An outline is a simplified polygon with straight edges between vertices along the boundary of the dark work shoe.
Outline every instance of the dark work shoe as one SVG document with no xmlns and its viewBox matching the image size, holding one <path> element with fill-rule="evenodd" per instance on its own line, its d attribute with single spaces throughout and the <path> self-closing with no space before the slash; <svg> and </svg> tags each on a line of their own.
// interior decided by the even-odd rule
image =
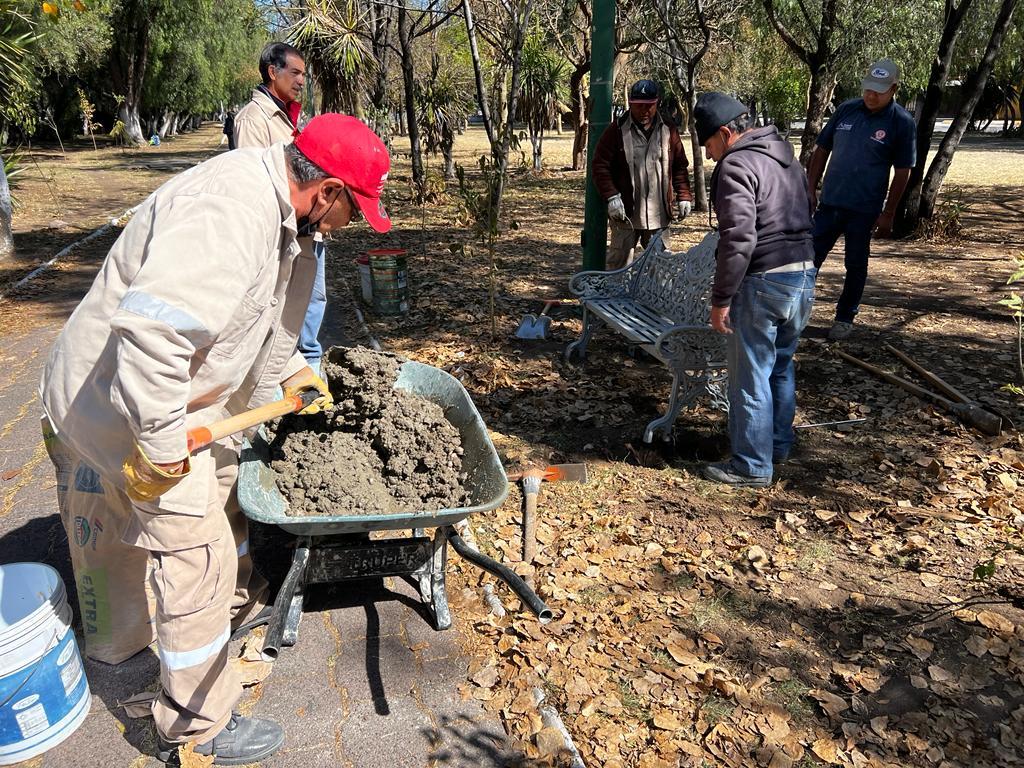
<svg viewBox="0 0 1024 768">
<path fill-rule="evenodd" d="M 716 463 L 704 465 L 701 469 L 701 473 L 704 478 L 735 487 L 749 487 L 758 488 L 765 487 L 771 484 L 772 477 L 761 477 L 738 474 L 729 462 Z"/>
<path fill-rule="evenodd" d="M 222 731 L 211 741 L 195 747 L 194 752 L 199 755 L 214 755 L 214 765 L 245 765 L 259 762 L 271 756 L 281 747 L 284 741 L 284 730 L 276 723 L 270 720 L 244 717 L 236 713 L 232 713 L 231 719 Z M 170 765 L 179 765 L 178 744 L 166 742 L 160 738 L 157 755 L 158 759 Z"/>
</svg>

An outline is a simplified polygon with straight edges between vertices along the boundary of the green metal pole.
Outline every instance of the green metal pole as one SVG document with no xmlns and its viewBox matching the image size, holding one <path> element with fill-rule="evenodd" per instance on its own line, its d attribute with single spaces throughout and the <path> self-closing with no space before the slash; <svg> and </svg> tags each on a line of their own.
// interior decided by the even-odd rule
<svg viewBox="0 0 1024 768">
<path fill-rule="evenodd" d="M 616 0 L 593 0 L 593 19 L 591 49 L 592 61 L 590 76 L 590 110 L 587 161 L 587 177 L 585 203 L 585 219 L 581 242 L 583 249 L 583 268 L 590 270 L 603 270 L 606 265 L 607 211 L 605 202 L 594 186 L 592 175 L 592 164 L 598 140 L 611 121 L 615 33 L 614 27 Z"/>
</svg>

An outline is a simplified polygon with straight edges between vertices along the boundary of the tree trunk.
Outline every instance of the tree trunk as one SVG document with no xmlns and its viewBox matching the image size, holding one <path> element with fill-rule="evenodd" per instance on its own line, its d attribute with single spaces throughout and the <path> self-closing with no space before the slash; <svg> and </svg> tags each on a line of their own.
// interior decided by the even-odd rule
<svg viewBox="0 0 1024 768">
<path fill-rule="evenodd" d="M 148 60 L 151 26 L 151 10 L 139 1 L 126 0 L 119 7 L 113 22 L 113 28 L 120 31 L 115 35 L 110 57 L 111 84 L 116 95 L 124 99 L 118 107 L 118 117 L 124 125 L 126 143 L 138 146 L 146 143 L 139 117 L 143 86 Z"/>
<path fill-rule="evenodd" d="M 806 167 L 824 123 L 827 109 L 832 98 L 837 81 L 835 74 L 827 65 L 820 65 L 812 68 L 808 91 L 808 95 L 805 126 L 801 138 L 800 162 Z"/>
<path fill-rule="evenodd" d="M 1007 32 L 1018 0 L 1002 0 L 985 52 L 976 70 L 964 85 L 963 92 L 964 100 L 948 131 L 943 137 L 935 157 L 932 162 L 923 183 L 917 218 L 929 218 L 933 215 L 938 195 L 953 158 L 981 97 L 999 51 Z"/>
<path fill-rule="evenodd" d="M 535 173 L 541 172 L 543 166 L 542 155 L 542 143 L 543 139 L 542 134 L 534 134 L 531 130 L 530 140 L 532 148 L 532 166 Z"/>
<path fill-rule="evenodd" d="M 415 101 L 415 84 L 412 39 L 412 23 L 405 5 L 398 5 L 398 28 L 400 47 L 402 54 L 401 58 L 407 126 L 410 143 L 410 152 L 412 179 L 417 200 L 422 200 L 425 189 L 425 179 Z"/>
<path fill-rule="evenodd" d="M 500 145 L 494 153 L 495 169 L 498 177 L 492 189 L 491 201 L 492 225 L 497 230 L 508 167 L 508 157 L 514 132 L 514 122 L 522 84 L 522 73 L 521 69 L 522 51 L 532 12 L 534 0 L 525 0 L 521 18 L 517 14 L 513 15 L 513 39 L 511 47 L 511 79 L 504 111 L 505 117 Z"/>
<path fill-rule="evenodd" d="M 905 235 L 912 231 L 917 218 L 909 213 L 919 211 L 920 206 L 922 186 L 934 129 L 945 87 L 957 37 L 973 0 L 961 0 L 959 7 L 953 7 L 953 0 L 946 0 L 944 25 L 941 34 L 936 57 L 933 61 L 924 98 L 919 102 L 916 141 L 916 163 L 910 174 L 905 194 L 899 210 L 896 231 L 897 235 Z"/>
<path fill-rule="evenodd" d="M 444 160 L 444 169 L 445 179 L 450 181 L 456 179 L 455 164 L 453 152 L 454 140 L 454 135 L 447 132 L 442 141 L 442 152 Z"/>
<path fill-rule="evenodd" d="M 12 205 L 10 191 L 2 159 L 0 157 L 0 259 L 6 258 L 14 254 L 14 246 L 12 228 Z"/>
<path fill-rule="evenodd" d="M 172 122 L 174 113 L 172 111 L 165 109 L 158 133 L 159 137 L 163 139 L 167 137 L 172 126 Z"/>
<path fill-rule="evenodd" d="M 691 141 L 693 176 L 692 191 L 694 199 L 693 207 L 695 211 L 707 212 L 709 208 L 705 177 L 705 170 L 701 147 L 698 137 L 694 117 L 694 109 L 696 101 L 696 90 L 695 88 L 685 95 L 687 106 L 687 125 Z"/>
<path fill-rule="evenodd" d="M 483 66 L 477 43 L 475 22 L 469 0 L 463 0 L 463 9 L 475 77 L 478 107 L 481 113 L 486 134 L 493 151 L 493 147 L 496 142 L 496 134 L 489 107 L 487 90 L 483 74 Z"/>
<path fill-rule="evenodd" d="M 118 108 L 118 118 L 124 125 L 125 134 L 124 139 L 125 143 L 130 145 L 139 146 L 144 145 L 146 141 L 142 131 L 139 112 L 139 105 L 137 101 L 131 105 L 126 101 L 120 104 Z"/>
<path fill-rule="evenodd" d="M 591 63 L 589 58 L 585 62 L 578 64 L 570 77 L 571 109 L 571 122 L 573 127 L 574 135 L 572 154 L 572 170 L 581 170 L 585 168 L 585 158 L 588 136 L 587 109 L 587 99 L 583 87 L 583 78 L 590 70 Z"/>
</svg>

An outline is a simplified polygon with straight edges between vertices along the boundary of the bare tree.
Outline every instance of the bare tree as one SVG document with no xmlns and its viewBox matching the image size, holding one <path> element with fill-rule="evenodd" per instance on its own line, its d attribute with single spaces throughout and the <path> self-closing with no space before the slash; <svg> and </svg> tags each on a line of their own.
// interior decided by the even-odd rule
<svg viewBox="0 0 1024 768">
<path fill-rule="evenodd" d="M 932 139 L 957 39 L 974 0 L 960 0 L 959 4 L 952 0 L 945 0 L 942 30 L 936 55 L 932 62 L 928 84 L 918 114 L 916 163 L 911 172 L 901 207 L 897 230 L 904 233 L 912 230 L 919 214 L 922 188 Z"/>
<path fill-rule="evenodd" d="M 693 189 L 695 210 L 707 212 L 708 208 L 702 152 L 693 117 L 697 94 L 697 73 L 715 35 L 723 23 L 728 23 L 735 7 L 735 3 L 717 2 L 713 0 L 647 0 L 646 5 L 653 17 L 649 24 L 642 20 L 636 27 L 651 47 L 666 55 L 670 64 L 674 87 L 686 109 L 686 121 L 691 141 L 691 153 L 694 178 Z"/>
<path fill-rule="evenodd" d="M 769 21 L 793 54 L 805 64 L 810 74 L 804 130 L 801 137 L 801 162 L 806 163 L 812 152 L 834 92 L 839 73 L 853 61 L 853 57 L 863 49 L 866 40 L 876 39 L 879 29 L 889 28 L 891 19 L 899 12 L 905 12 L 907 7 L 894 3 L 875 3 L 858 0 L 797 0 L 796 4 L 784 0 L 761 0 Z"/>
<path fill-rule="evenodd" d="M 483 66 L 477 42 L 478 29 L 469 0 L 462 1 L 473 61 L 477 88 L 478 104 L 482 114 L 491 149 L 494 179 L 490 193 L 490 213 L 494 227 L 499 218 L 508 167 L 508 158 L 515 134 L 514 121 L 522 85 L 522 54 L 533 10 L 534 0 L 501 0 L 500 7 L 496 8 L 495 27 L 488 39 L 496 53 L 502 57 L 511 76 L 500 125 L 495 125 L 488 106 L 489 98 L 483 74 Z"/>
<path fill-rule="evenodd" d="M 1001 0 L 985 51 L 978 65 L 963 86 L 963 100 L 953 121 L 941 142 L 924 179 L 916 218 L 930 218 L 933 214 L 938 194 L 955 153 L 965 133 L 991 73 L 997 56 L 1010 25 L 1018 0 Z"/>
</svg>

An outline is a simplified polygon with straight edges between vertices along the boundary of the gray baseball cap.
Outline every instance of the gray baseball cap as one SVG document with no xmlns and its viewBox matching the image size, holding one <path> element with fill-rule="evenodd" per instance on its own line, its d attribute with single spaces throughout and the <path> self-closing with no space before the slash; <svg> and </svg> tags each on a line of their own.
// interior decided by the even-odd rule
<svg viewBox="0 0 1024 768">
<path fill-rule="evenodd" d="M 901 73 L 898 65 L 890 59 L 886 58 L 873 63 L 868 69 L 862 83 L 862 90 L 869 90 L 881 93 L 888 91 L 893 85 L 899 82 Z"/>
</svg>

